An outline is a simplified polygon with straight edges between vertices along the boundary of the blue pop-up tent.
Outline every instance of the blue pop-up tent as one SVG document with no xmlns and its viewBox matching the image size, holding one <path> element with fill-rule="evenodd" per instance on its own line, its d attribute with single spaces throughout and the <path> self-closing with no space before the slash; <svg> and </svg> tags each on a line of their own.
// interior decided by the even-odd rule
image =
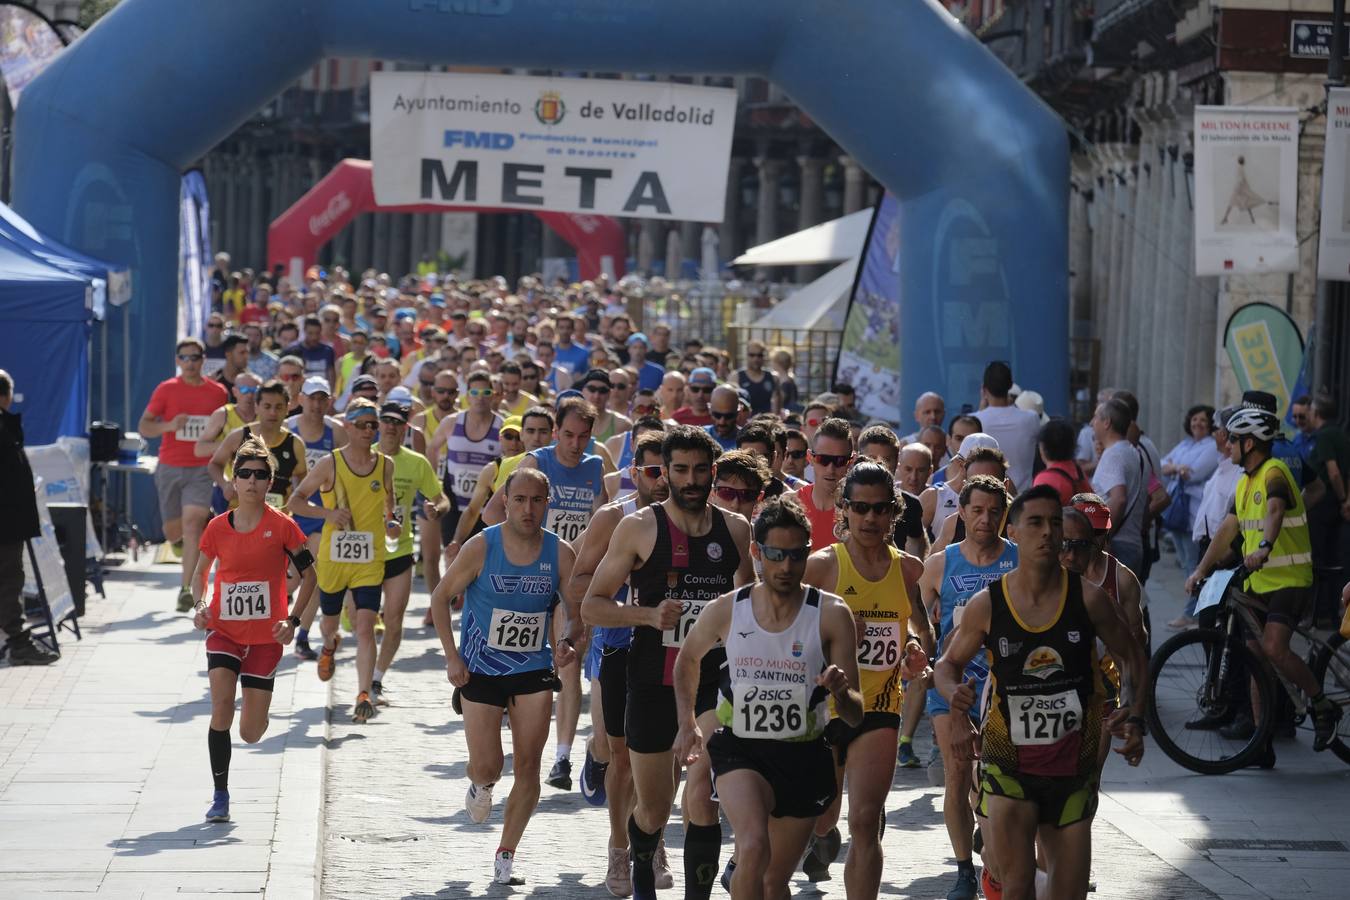
<svg viewBox="0 0 1350 900">
<path fill-rule="evenodd" d="M 0 202 L 0 238 L 30 255 L 58 269 L 88 279 L 92 287 L 92 310 L 95 318 L 103 320 L 107 303 L 121 305 L 130 299 L 132 287 L 129 268 L 99 260 L 68 247 L 41 233 L 10 207 Z"/>
<path fill-rule="evenodd" d="M 52 443 L 60 436 L 83 436 L 87 434 L 89 383 L 89 338 L 92 314 L 92 286 L 89 279 L 56 267 L 33 256 L 4 236 L 0 236 L 0 366 L 13 377 L 16 397 L 14 411 L 22 413 L 26 443 L 31 446 Z"/>
</svg>

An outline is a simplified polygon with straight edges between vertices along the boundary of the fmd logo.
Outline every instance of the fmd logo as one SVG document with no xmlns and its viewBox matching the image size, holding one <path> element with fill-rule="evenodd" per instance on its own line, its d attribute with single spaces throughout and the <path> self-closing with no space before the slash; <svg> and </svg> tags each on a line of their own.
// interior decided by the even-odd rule
<svg viewBox="0 0 1350 900">
<path fill-rule="evenodd" d="M 476 15 L 483 16 L 504 16 L 512 11 L 514 0 L 409 0 L 410 9 L 415 12 L 436 12 L 446 14 Z"/>
<path fill-rule="evenodd" d="M 512 134 L 504 133 L 452 130 L 446 130 L 444 134 L 444 146 L 450 149 L 460 144 L 466 149 L 507 150 L 514 146 L 514 138 Z"/>
</svg>

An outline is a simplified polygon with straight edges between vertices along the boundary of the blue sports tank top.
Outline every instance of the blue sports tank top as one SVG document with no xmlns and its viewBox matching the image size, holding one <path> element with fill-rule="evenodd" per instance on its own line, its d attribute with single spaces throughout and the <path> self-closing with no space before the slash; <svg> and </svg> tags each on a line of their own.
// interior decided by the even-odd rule
<svg viewBox="0 0 1350 900">
<path fill-rule="evenodd" d="M 549 640 L 551 615 L 560 587 L 558 569 L 558 537 L 545 530 L 540 555 L 530 564 L 516 565 L 507 558 L 502 542 L 502 526 L 496 525 L 481 532 L 487 548 L 482 570 L 466 591 L 461 631 L 460 651 L 471 673 L 499 676 L 552 668 L 552 651 Z"/>
<path fill-rule="evenodd" d="M 545 527 L 567 541 L 573 541 L 580 537 L 590 520 L 595 498 L 603 493 L 603 464 L 599 455 L 583 455 L 577 467 L 566 467 L 557 459 L 555 446 L 551 445 L 531 452 L 539 469 L 548 477 L 550 484 L 550 499 Z"/>
<path fill-rule="evenodd" d="M 944 550 L 944 573 L 940 594 L 939 649 L 945 650 L 958 624 L 965 606 L 974 595 L 1015 568 L 1017 563 L 1017 546 L 1007 539 L 1000 539 L 1004 546 L 1000 557 L 990 566 L 978 566 L 969 562 L 961 552 L 959 543 L 950 545 Z M 987 670 L 987 661 L 982 653 L 972 660 L 967 672 L 973 668 L 981 677 Z"/>
</svg>

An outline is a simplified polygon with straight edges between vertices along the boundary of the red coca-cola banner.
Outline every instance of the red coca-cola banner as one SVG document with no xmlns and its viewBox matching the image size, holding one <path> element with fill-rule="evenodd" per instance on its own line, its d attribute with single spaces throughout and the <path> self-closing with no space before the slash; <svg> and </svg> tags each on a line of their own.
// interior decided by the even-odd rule
<svg viewBox="0 0 1350 900">
<path fill-rule="evenodd" d="M 333 170 L 272 223 L 268 232 L 268 259 L 271 266 L 280 264 L 289 272 L 303 271 L 314 264 L 320 248 L 331 240 L 357 215 L 368 212 L 427 213 L 437 214 L 449 211 L 444 205 L 379 206 L 375 201 L 372 185 L 372 164 L 368 160 L 346 159 L 337 164 Z M 607 271 L 615 277 L 623 276 L 626 253 L 626 236 L 622 225 L 613 217 L 541 211 L 534 214 L 577 251 L 580 277 L 590 280 Z M 466 206 L 458 211 L 491 213 L 511 210 Z"/>
</svg>

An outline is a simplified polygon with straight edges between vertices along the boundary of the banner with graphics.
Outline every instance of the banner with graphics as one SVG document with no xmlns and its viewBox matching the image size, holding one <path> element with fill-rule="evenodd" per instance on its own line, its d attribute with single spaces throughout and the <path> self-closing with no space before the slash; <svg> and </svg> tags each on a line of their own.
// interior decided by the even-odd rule
<svg viewBox="0 0 1350 900">
<path fill-rule="evenodd" d="M 195 169 L 182 176 L 180 199 L 180 276 L 179 335 L 204 338 L 206 321 L 209 316 L 211 307 L 210 274 L 213 263 L 209 226 L 210 208 L 205 180 L 200 171 Z M 218 365 L 203 368 L 207 374 L 224 364 L 217 360 Z"/>
<path fill-rule="evenodd" d="M 867 416 L 899 424 L 901 404 L 900 360 L 899 202 L 888 191 L 875 211 L 865 245 L 865 253 L 849 304 L 834 380 L 850 383 L 856 391 L 856 405 Z"/>
<path fill-rule="evenodd" d="M 1304 363 L 1304 343 L 1297 325 L 1283 310 L 1269 304 L 1257 302 L 1243 306 L 1233 313 L 1226 324 L 1224 343 L 1241 390 L 1260 390 L 1273 394 L 1277 401 L 1276 415 L 1283 418 L 1288 411 Z"/>
<path fill-rule="evenodd" d="M 1197 106 L 1194 113 L 1196 274 L 1215 275 L 1298 271 L 1299 265 L 1296 227 L 1299 112 L 1296 108 L 1264 108 Z"/>
<path fill-rule="evenodd" d="M 45 69 L 64 47 L 62 38 L 43 17 L 29 9 L 5 3 L 0 5 L 0 74 L 4 80 L 12 109 L 17 109 L 23 89 Z"/>
<path fill-rule="evenodd" d="M 1325 280 L 1350 281 L 1350 179 L 1347 172 L 1350 167 L 1350 87 L 1329 89 L 1327 123 L 1323 162 L 1318 267 L 1318 277 Z"/>
<path fill-rule="evenodd" d="M 735 90 L 677 84 L 599 79 L 518 77 L 486 74 L 379 72 L 371 82 L 371 144 L 375 197 L 380 206 L 423 204 L 494 207 L 671 219 L 712 223 L 722 221 L 736 104 Z"/>
</svg>

